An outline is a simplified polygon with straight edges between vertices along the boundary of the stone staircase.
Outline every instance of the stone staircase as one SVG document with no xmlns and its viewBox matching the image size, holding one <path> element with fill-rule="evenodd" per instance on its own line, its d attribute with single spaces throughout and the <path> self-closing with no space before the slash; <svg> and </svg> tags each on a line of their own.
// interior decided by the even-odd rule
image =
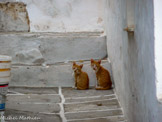
<svg viewBox="0 0 162 122">
<path fill-rule="evenodd" d="M 0 33 L 0 43 L 1 41 L 0 50 L 1 54 L 9 55 L 13 57 L 12 78 L 12 82 L 11 80 L 10 86 L 31 86 L 31 87 L 35 86 L 39 87 L 48 86 L 55 86 L 53 87 L 62 86 L 72 86 L 73 84 L 72 69 L 72 65 L 71 61 L 78 61 L 82 60 L 84 64 L 84 70 L 87 71 L 90 76 L 90 84 L 93 86 L 95 82 L 95 78 L 94 74 L 91 69 L 89 60 L 92 58 L 97 59 L 103 59 L 107 57 L 107 53 L 106 40 L 105 36 L 99 32 L 71 33 L 32 33 L 19 32 L 15 33 Z M 102 62 L 111 72 L 110 64 L 106 60 Z"/>
<path fill-rule="evenodd" d="M 20 118 L 16 118 L 14 122 L 30 122 L 43 122 L 47 121 L 52 122 L 67 122 L 65 121 L 74 122 L 124 122 L 125 120 L 122 111 L 115 94 L 113 90 L 97 91 L 92 88 L 89 90 L 85 90 L 81 91 L 72 89 L 73 84 L 72 67 L 72 62 L 77 60 L 77 63 L 83 63 L 84 65 L 83 70 L 87 72 L 89 76 L 90 80 L 90 86 L 95 86 L 96 81 L 96 77 L 93 71 L 90 66 L 90 59 L 102 59 L 102 65 L 111 72 L 111 66 L 107 60 L 107 54 L 106 39 L 103 33 L 97 32 L 73 33 L 39 33 L 17 32 L 16 33 L 10 32 L 6 33 L 0 32 L 0 43 L 1 41 L 0 50 L 1 54 L 9 55 L 13 57 L 12 68 L 12 79 L 10 83 L 9 92 L 7 97 L 6 110 L 6 116 L 17 117 L 22 117 Z M 6 119 L 6 121 L 12 121 L 10 120 Z"/>
<path fill-rule="evenodd" d="M 85 90 L 81 91 L 72 89 L 73 84 L 72 67 L 72 62 L 77 60 L 77 63 L 83 63 L 84 65 L 83 70 L 87 72 L 89 76 L 90 80 L 90 86 L 95 86 L 96 81 L 96 77 L 93 71 L 90 66 L 90 59 L 102 59 L 102 65 L 111 72 L 111 67 L 110 63 L 106 60 L 107 56 L 106 37 L 102 33 L 98 32 L 66 33 L 46 33 L 10 32 L 0 32 L 0 43 L 1 41 L 0 50 L 1 54 L 9 55 L 13 57 L 12 68 L 12 79 L 10 83 L 9 92 L 7 97 L 6 110 L 6 116 L 17 117 L 22 117 L 20 118 L 16 118 L 13 122 L 29 122 L 29 120 L 32 122 L 44 122 L 48 120 L 50 122 L 59 122 L 63 121 L 76 122 L 124 122 L 125 120 L 122 111 L 115 94 L 113 90 L 97 91 L 92 88 L 89 90 Z M 11 121 L 10 119 L 5 121 Z"/>
<path fill-rule="evenodd" d="M 88 90 L 75 90 L 71 88 L 51 87 L 52 88 L 46 87 L 41 87 L 43 88 L 37 87 L 38 88 L 30 87 L 10 87 L 9 93 L 7 97 L 6 112 L 6 116 L 17 117 L 18 117 L 15 121 L 11 120 L 6 120 L 6 122 L 46 122 L 44 121 L 53 122 L 62 122 L 60 121 L 67 122 L 121 122 L 126 122 L 122 112 L 122 110 L 115 94 L 113 90 L 109 90 L 97 91 L 92 88 Z"/>
</svg>

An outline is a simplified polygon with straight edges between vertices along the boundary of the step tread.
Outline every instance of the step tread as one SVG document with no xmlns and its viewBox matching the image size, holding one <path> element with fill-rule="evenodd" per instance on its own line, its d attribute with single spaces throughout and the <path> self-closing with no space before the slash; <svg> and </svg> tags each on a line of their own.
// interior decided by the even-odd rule
<svg viewBox="0 0 162 122">
<path fill-rule="evenodd" d="M 76 119 L 87 118 L 102 117 L 112 116 L 123 115 L 122 110 L 120 109 L 115 109 L 109 110 L 111 109 L 107 110 L 99 110 L 89 111 L 75 112 L 71 112 L 65 113 L 65 117 L 68 119 L 66 120 L 71 119 Z"/>
<path fill-rule="evenodd" d="M 124 122 L 125 119 L 124 116 L 110 116 L 110 117 L 96 118 L 88 118 L 78 119 L 68 120 L 68 122 L 120 122 L 118 121 L 122 122 L 123 121 Z"/>
<path fill-rule="evenodd" d="M 17 95 L 19 94 L 9 95 L 8 93 L 7 97 L 7 101 L 18 102 L 33 103 L 31 102 L 44 103 L 57 103 L 61 102 L 61 100 L 60 95 L 57 95 L 53 94 L 55 95 L 50 94 L 46 95 L 47 94 L 38 94 L 40 95 L 36 94 L 31 94 Z"/>
<path fill-rule="evenodd" d="M 110 94 L 112 95 L 103 95 L 88 97 L 75 97 L 71 98 L 71 97 L 65 99 L 65 103 L 69 103 L 82 102 L 92 101 L 99 100 L 103 100 L 107 99 L 108 100 L 109 99 L 116 98 L 115 94 Z"/>
<path fill-rule="evenodd" d="M 86 102 L 78 103 L 74 103 L 68 104 L 70 103 L 66 104 L 65 102 L 64 106 L 65 112 L 75 112 L 84 111 L 99 110 L 112 109 L 116 109 L 120 107 L 118 102 L 117 99 L 113 99 L 111 100 L 99 100 Z"/>
<path fill-rule="evenodd" d="M 114 93 L 113 89 L 109 90 L 96 90 L 93 88 L 92 88 L 88 90 L 75 90 L 72 88 L 67 87 L 67 89 L 65 86 L 63 89 L 62 87 L 62 91 L 63 93 L 65 98 L 67 98 L 72 97 L 70 98 L 81 97 L 93 96 L 104 95 L 109 95 L 114 94 Z"/>
<path fill-rule="evenodd" d="M 58 88 L 56 87 L 25 87 L 21 86 L 23 87 L 14 86 L 16 87 L 12 86 L 14 87 L 10 86 L 9 89 L 8 93 L 11 94 L 9 93 L 14 94 L 18 93 L 21 94 L 58 94 Z"/>
</svg>

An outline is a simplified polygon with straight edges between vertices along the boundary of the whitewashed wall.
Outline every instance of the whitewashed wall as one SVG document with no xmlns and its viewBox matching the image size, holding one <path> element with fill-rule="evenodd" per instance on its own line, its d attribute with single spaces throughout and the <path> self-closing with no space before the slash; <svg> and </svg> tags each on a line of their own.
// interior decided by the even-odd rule
<svg viewBox="0 0 162 122">
<path fill-rule="evenodd" d="M 134 35 L 127 32 L 123 30 L 127 25 L 127 9 L 126 5 L 127 0 L 107 0 L 106 8 L 106 13 L 107 17 L 106 21 L 107 25 L 107 44 L 108 54 L 111 61 L 112 67 L 113 77 L 114 79 L 116 92 L 125 114 L 127 118 L 128 122 L 162 122 L 157 119 L 158 114 L 157 109 L 158 107 L 156 95 L 155 69 L 154 44 L 154 25 L 153 0 L 134 0 L 135 2 L 133 9 L 135 14 L 134 20 L 135 26 L 135 30 Z"/>
<path fill-rule="evenodd" d="M 154 18 L 155 30 L 155 60 L 156 72 L 157 88 L 157 93 L 158 97 L 161 97 L 162 99 L 162 11 L 161 4 L 162 6 L 162 1 L 158 0 L 154 0 L 154 14 L 155 20 Z"/>
<path fill-rule="evenodd" d="M 157 96 L 159 101 L 158 108 L 158 122 L 161 122 L 162 120 L 162 7 L 161 9 L 162 1 L 160 0 L 154 0 L 154 17 L 155 33 L 155 63 L 156 73 L 157 89 Z"/>
<path fill-rule="evenodd" d="M 103 31 L 103 18 L 104 4 L 103 0 L 0 0 L 0 2 L 8 2 L 6 1 L 13 2 L 11 1 L 23 2 L 28 5 L 27 6 L 27 10 L 29 15 L 30 23 L 30 31 L 33 32 L 71 32 L 90 31 Z"/>
</svg>

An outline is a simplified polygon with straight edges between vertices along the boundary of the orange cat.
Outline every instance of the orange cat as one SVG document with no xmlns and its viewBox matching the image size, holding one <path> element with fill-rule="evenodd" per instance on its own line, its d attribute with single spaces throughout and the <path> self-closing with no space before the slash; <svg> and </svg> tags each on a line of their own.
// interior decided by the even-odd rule
<svg viewBox="0 0 162 122">
<path fill-rule="evenodd" d="M 96 61 L 92 59 L 91 60 L 91 66 L 93 69 L 94 71 L 95 69 L 97 79 L 96 90 L 106 90 L 111 89 L 112 85 L 110 74 L 108 71 L 109 70 L 107 70 L 100 65 L 101 64 L 101 60 L 97 61 Z"/>
<path fill-rule="evenodd" d="M 73 66 L 72 68 L 74 72 L 75 83 L 75 87 L 79 90 L 84 90 L 89 88 L 89 78 L 87 73 L 82 71 L 83 64 L 81 65 L 77 65 L 74 61 Z"/>
</svg>

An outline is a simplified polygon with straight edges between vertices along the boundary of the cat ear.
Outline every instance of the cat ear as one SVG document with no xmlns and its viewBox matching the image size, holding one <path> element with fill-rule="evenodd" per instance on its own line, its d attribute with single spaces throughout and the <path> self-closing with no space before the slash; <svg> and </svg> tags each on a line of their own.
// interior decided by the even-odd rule
<svg viewBox="0 0 162 122">
<path fill-rule="evenodd" d="M 80 66 L 82 69 L 83 65 L 83 64 L 81 64 Z"/>
<path fill-rule="evenodd" d="M 101 60 L 99 60 L 98 63 L 101 64 Z"/>
<path fill-rule="evenodd" d="M 74 63 L 73 61 L 73 65 L 76 65 L 75 61 Z"/>
<path fill-rule="evenodd" d="M 91 62 L 94 62 L 93 58 L 92 60 L 91 58 Z"/>
</svg>

